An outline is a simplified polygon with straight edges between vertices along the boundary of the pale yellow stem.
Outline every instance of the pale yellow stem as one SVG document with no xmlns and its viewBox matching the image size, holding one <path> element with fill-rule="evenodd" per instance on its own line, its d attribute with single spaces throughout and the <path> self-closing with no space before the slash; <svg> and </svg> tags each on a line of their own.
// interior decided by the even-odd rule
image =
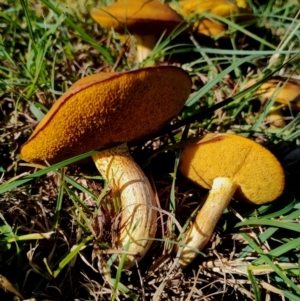
<svg viewBox="0 0 300 301">
<path fill-rule="evenodd" d="M 282 128 L 286 126 L 285 120 L 280 107 L 278 107 L 272 106 L 266 118 L 266 121 L 272 126 L 278 128 Z"/>
<path fill-rule="evenodd" d="M 118 249 L 122 249 L 133 253 L 136 255 L 127 255 L 125 263 L 125 268 L 130 268 L 135 264 L 135 260 L 139 261 L 145 255 L 151 244 L 156 232 L 157 212 L 153 207 L 155 204 L 154 194 L 149 181 L 139 166 L 133 160 L 125 143 L 121 145 L 92 155 L 96 166 L 102 175 L 110 184 L 115 193 L 120 194 L 121 206 L 121 215 L 119 227 L 119 232 L 116 236 L 115 243 Z"/>
<path fill-rule="evenodd" d="M 137 62 L 139 63 L 146 59 L 152 51 L 156 44 L 157 40 L 155 35 L 144 35 L 142 36 L 138 35 L 136 36 L 137 44 Z"/>
<path fill-rule="evenodd" d="M 210 190 L 207 198 L 203 206 L 198 213 L 194 221 L 188 230 L 186 234 L 186 241 L 180 256 L 179 261 L 181 267 L 184 268 L 192 262 L 192 260 L 199 254 L 193 249 L 197 249 L 200 251 L 203 249 L 210 239 L 217 223 L 225 209 L 228 205 L 233 196 L 237 186 L 228 178 L 222 177 L 214 179 L 211 190 Z"/>
</svg>

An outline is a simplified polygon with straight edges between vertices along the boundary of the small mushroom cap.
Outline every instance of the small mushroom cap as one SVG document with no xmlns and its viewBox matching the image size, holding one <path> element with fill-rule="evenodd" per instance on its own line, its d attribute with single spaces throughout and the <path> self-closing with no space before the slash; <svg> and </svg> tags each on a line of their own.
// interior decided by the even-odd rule
<svg viewBox="0 0 300 301">
<path fill-rule="evenodd" d="M 179 167 L 184 176 L 204 188 L 210 189 L 214 179 L 220 177 L 226 177 L 231 179 L 238 187 L 234 195 L 236 199 L 257 204 L 261 204 L 270 202 L 280 196 L 283 192 L 285 181 L 284 171 L 280 164 L 273 154 L 259 144 L 249 139 L 239 136 L 231 134 L 219 134 L 216 136 L 213 134 L 207 134 L 199 143 L 189 145 L 184 149 L 181 158 Z"/>
<path fill-rule="evenodd" d="M 160 35 L 165 31 L 169 33 L 180 24 L 184 22 L 183 18 L 167 5 L 157 0 L 125 0 L 116 2 L 113 4 L 102 9 L 93 8 L 90 13 L 93 18 L 97 23 L 106 28 L 113 28 L 115 31 L 123 33 L 127 30 L 131 33 L 141 35 Z"/>
<path fill-rule="evenodd" d="M 199 14 L 206 12 L 216 15 L 224 17 L 227 17 L 239 11 L 239 7 L 234 3 L 230 1 L 224 0 L 189 0 L 184 0 L 179 2 L 179 4 L 183 16 L 189 16 Z"/>
<path fill-rule="evenodd" d="M 177 67 L 167 66 L 146 68 L 122 73 L 100 73 L 85 77 L 78 81 L 64 94 L 59 98 L 39 124 L 29 139 L 21 148 L 21 158 L 29 162 L 40 162 L 46 160 L 51 163 L 57 162 L 88 151 L 123 142 L 127 142 L 140 139 L 155 132 L 161 128 L 180 112 L 191 91 L 191 80 L 188 73 Z"/>
<path fill-rule="evenodd" d="M 275 96 L 276 102 L 286 105 L 290 104 L 293 109 L 300 112 L 300 85 L 298 81 L 292 79 L 288 80 L 284 78 L 278 77 L 271 79 L 262 84 L 260 88 L 255 93 L 264 100 L 270 99 Z"/>
<path fill-rule="evenodd" d="M 212 37 L 216 37 L 223 34 L 226 30 L 226 28 L 225 26 L 221 24 L 210 20 L 205 18 L 204 18 L 199 21 L 197 21 L 194 23 L 193 30 L 200 34 Z"/>
</svg>

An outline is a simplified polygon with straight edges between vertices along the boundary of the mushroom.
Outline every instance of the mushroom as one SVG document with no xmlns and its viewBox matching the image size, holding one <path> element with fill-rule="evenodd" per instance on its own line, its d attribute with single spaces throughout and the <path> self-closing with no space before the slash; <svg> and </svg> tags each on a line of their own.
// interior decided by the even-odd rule
<svg viewBox="0 0 300 301">
<path fill-rule="evenodd" d="M 178 9 L 174 8 L 179 13 L 186 18 L 192 18 L 197 15 L 200 15 L 204 13 L 210 13 L 210 14 L 226 18 L 240 14 L 245 15 L 238 21 L 243 21 L 248 20 L 251 13 L 247 8 L 240 7 L 236 4 L 231 1 L 225 0 L 183 0 L 177 5 Z M 202 18 L 195 21 L 193 27 L 196 32 L 200 34 L 212 37 L 216 37 L 222 35 L 224 36 L 224 32 L 226 31 L 226 26 L 219 22 L 210 20 L 207 18 Z M 244 5 L 242 2 L 241 4 L 243 7 Z"/>
<path fill-rule="evenodd" d="M 249 139 L 237 135 L 229 134 L 206 134 L 202 140 L 195 144 L 191 144 L 185 147 L 181 156 L 179 169 L 185 177 L 202 187 L 210 190 L 206 200 L 186 234 L 186 241 L 179 259 L 179 262 L 182 267 L 186 267 L 197 255 L 194 249 L 202 250 L 209 240 L 220 217 L 232 198 L 241 201 L 249 202 L 258 205 L 273 201 L 281 195 L 283 191 L 285 182 L 285 178 L 283 169 L 274 155 L 261 145 Z"/>
<path fill-rule="evenodd" d="M 157 36 L 160 36 L 164 33 L 168 34 L 177 27 L 184 22 L 183 18 L 167 5 L 162 3 L 157 0 L 121 0 L 109 6 L 99 9 L 93 8 L 90 13 L 93 19 L 102 26 L 106 28 L 113 28 L 116 32 L 125 33 L 129 32 L 136 37 L 137 45 L 137 58 L 138 62 L 143 61 L 152 51 L 157 41 Z"/>
<path fill-rule="evenodd" d="M 135 264 L 135 260 L 140 260 L 145 254 L 149 248 L 156 231 L 156 221 L 157 211 L 152 208 L 155 204 L 153 192 L 148 180 L 139 166 L 134 162 L 129 153 L 126 142 L 138 140 L 159 130 L 180 112 L 190 92 L 191 86 L 191 80 L 188 73 L 177 67 L 168 66 L 152 67 L 121 73 L 101 73 L 88 76 L 81 79 L 71 86 L 69 90 L 59 98 L 39 124 L 29 139 L 21 148 L 21 158 L 29 162 L 44 162 L 54 163 L 91 150 L 107 147 L 119 143 L 124 143 L 93 155 L 93 159 L 97 167 L 103 176 L 111 185 L 114 191 L 120 195 L 122 211 L 119 226 L 119 232 L 116 236 L 115 243 L 118 249 L 126 250 L 136 255 L 127 255 L 125 267 L 129 268 Z"/>
<path fill-rule="evenodd" d="M 267 116 L 267 121 L 273 125 L 274 127 L 283 128 L 286 124 L 281 110 L 290 107 L 293 111 L 300 112 L 300 86 L 299 81 L 291 78 L 286 78 L 281 76 L 277 76 L 270 79 L 265 82 L 259 87 L 255 93 L 261 100 L 262 104 L 263 103 L 270 99 L 275 99 L 274 103 L 269 112 Z M 252 79 L 246 84 L 245 88 L 248 88 L 256 83 L 256 80 Z"/>
<path fill-rule="evenodd" d="M 286 125 L 282 114 L 282 109 L 288 107 L 295 111 L 300 112 L 300 86 L 298 81 L 292 79 L 288 79 L 281 77 L 274 77 L 261 85 L 261 87 L 256 91 L 256 95 L 260 97 L 263 103 L 269 99 L 275 98 L 275 102 L 273 107 L 268 115 L 267 120 L 271 122 L 276 127 L 283 127 Z"/>
</svg>

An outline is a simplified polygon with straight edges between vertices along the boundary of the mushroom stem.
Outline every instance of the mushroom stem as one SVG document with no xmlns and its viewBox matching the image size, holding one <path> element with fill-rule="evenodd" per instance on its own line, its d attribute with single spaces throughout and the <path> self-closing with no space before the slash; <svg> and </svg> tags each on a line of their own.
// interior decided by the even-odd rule
<svg viewBox="0 0 300 301">
<path fill-rule="evenodd" d="M 140 36 L 142 35 L 136 35 L 137 45 L 137 62 L 139 63 L 143 61 L 143 60 L 147 58 L 154 48 L 156 44 L 157 40 L 155 35 L 146 35 Z"/>
<path fill-rule="evenodd" d="M 218 177 L 213 180 L 212 188 L 209 192 L 207 199 L 201 209 L 198 213 L 194 221 L 186 233 L 186 237 L 185 246 L 184 246 L 179 259 L 179 263 L 182 268 L 184 268 L 191 263 L 194 258 L 199 254 L 193 249 L 197 249 L 200 251 L 203 249 L 210 239 L 216 225 L 222 214 L 232 198 L 235 191 L 237 187 L 229 178 L 223 177 Z"/>
<path fill-rule="evenodd" d="M 286 125 L 283 114 L 282 115 L 281 107 L 276 106 L 272 106 L 266 118 L 266 121 L 272 126 L 276 128 L 284 128 Z"/>
<path fill-rule="evenodd" d="M 125 263 L 125 268 L 130 268 L 145 255 L 151 244 L 156 232 L 156 227 L 157 211 L 152 208 L 155 204 L 154 194 L 149 181 L 139 166 L 133 160 L 129 152 L 126 144 L 122 144 L 117 146 L 93 155 L 93 159 L 97 168 L 103 176 L 110 184 L 114 192 L 120 195 L 121 205 L 121 216 L 119 226 L 120 231 L 115 238 L 115 245 L 119 248 L 135 254 L 136 255 L 127 255 Z"/>
</svg>

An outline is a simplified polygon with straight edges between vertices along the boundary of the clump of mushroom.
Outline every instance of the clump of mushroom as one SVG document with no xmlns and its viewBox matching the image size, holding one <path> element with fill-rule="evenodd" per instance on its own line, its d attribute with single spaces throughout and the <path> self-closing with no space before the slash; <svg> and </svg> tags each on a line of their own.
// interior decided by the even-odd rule
<svg viewBox="0 0 300 301">
<path fill-rule="evenodd" d="M 249 139 L 237 135 L 229 134 L 208 134 L 202 140 L 195 144 L 188 145 L 182 152 L 179 168 L 183 175 L 193 182 L 206 189 L 210 189 L 208 196 L 206 200 L 186 234 L 186 240 L 179 261 L 180 265 L 184 268 L 198 255 L 192 248 L 202 250 L 209 240 L 220 217 L 232 198 L 240 201 L 244 201 L 259 205 L 272 201 L 279 197 L 283 191 L 285 183 L 284 171 L 279 162 L 274 155 L 261 145 Z"/>
<path fill-rule="evenodd" d="M 184 22 L 183 18 L 171 8 L 157 0 L 121 0 L 100 9 L 93 8 L 90 13 L 94 20 L 102 26 L 109 29 L 113 28 L 117 32 L 124 34 L 129 32 L 135 36 L 137 44 L 137 61 L 140 62 L 144 60 L 152 51 L 159 37 L 163 34 L 169 34 L 177 27 L 185 23 Z"/>
<path fill-rule="evenodd" d="M 191 82 L 189 75 L 180 68 L 168 66 L 161 66 L 120 73 L 101 73 L 88 76 L 78 81 L 64 94 L 59 98 L 38 125 L 29 139 L 21 148 L 21 158 L 29 162 L 44 162 L 55 163 L 82 153 L 116 144 L 123 143 L 119 146 L 102 151 L 93 156 L 94 162 L 101 173 L 112 186 L 113 190 L 119 193 L 121 201 L 121 217 L 119 227 L 119 232 L 116 237 L 115 245 L 120 249 L 126 250 L 134 255 L 127 255 L 125 267 L 129 268 L 144 256 L 151 244 L 156 232 L 156 213 L 153 191 L 147 178 L 139 166 L 133 161 L 125 143 L 143 138 L 159 130 L 180 112 L 190 92 Z"/>
<path fill-rule="evenodd" d="M 241 3 L 242 7 L 240 7 L 235 3 L 231 1 L 227 0 L 184 0 L 178 2 L 177 9 L 174 5 L 174 9 L 185 18 L 193 18 L 199 16 L 204 13 L 211 13 L 209 14 L 227 18 L 242 15 L 244 16 L 236 19 L 239 21 L 243 21 L 249 19 L 249 16 L 251 16 L 251 12 L 245 7 L 245 3 Z M 194 31 L 200 34 L 212 37 L 224 36 L 226 30 L 226 26 L 223 23 L 203 17 L 204 18 L 197 18 L 195 22 L 193 27 Z"/>
</svg>

